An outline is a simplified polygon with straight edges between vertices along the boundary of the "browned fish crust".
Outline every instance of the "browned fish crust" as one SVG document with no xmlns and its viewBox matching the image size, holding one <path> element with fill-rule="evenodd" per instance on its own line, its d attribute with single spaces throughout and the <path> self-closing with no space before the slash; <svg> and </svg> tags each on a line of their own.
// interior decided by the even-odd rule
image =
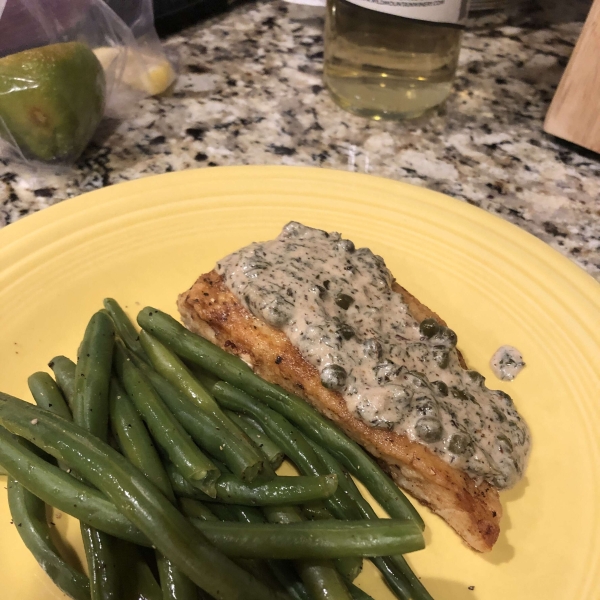
<svg viewBox="0 0 600 600">
<path fill-rule="evenodd" d="M 407 436 L 369 426 L 350 413 L 341 394 L 323 387 L 317 369 L 305 361 L 283 332 L 254 317 L 234 296 L 217 273 L 213 271 L 199 277 L 191 289 L 179 296 L 178 306 L 183 322 L 187 328 L 214 342 L 226 350 L 243 358 L 261 377 L 301 396 L 366 449 L 394 479 L 396 483 L 445 520 L 473 549 L 483 552 L 489 551 L 498 538 L 501 507 L 497 489 L 485 482 L 478 485 L 467 474 L 452 467 L 421 444 L 411 441 Z M 414 317 L 420 321 L 429 316 L 444 324 L 440 318 L 399 285 L 394 283 L 394 290 L 402 295 Z"/>
</svg>

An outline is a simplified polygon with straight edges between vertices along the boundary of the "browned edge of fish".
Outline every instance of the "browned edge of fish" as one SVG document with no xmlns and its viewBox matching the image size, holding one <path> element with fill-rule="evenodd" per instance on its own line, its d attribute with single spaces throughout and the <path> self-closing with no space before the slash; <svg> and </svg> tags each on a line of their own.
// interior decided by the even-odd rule
<svg viewBox="0 0 600 600">
<path fill-rule="evenodd" d="M 392 477 L 397 484 L 446 521 L 470 547 L 481 552 L 490 551 L 500 534 L 499 524 L 502 512 L 497 489 L 487 482 L 478 484 L 465 473 L 452 467 L 426 447 L 395 432 L 369 426 L 350 412 L 341 394 L 323 387 L 317 369 L 304 360 L 285 334 L 253 316 L 235 297 L 215 271 L 199 276 L 192 288 L 179 296 L 178 306 L 183 322 L 188 329 L 206 338 L 248 362 L 261 377 L 302 397 L 367 450 Z M 432 317 L 442 324 L 446 323 L 395 282 L 393 290 L 401 294 L 411 313 L 419 321 Z M 461 364 L 467 368 L 461 355 Z"/>
</svg>

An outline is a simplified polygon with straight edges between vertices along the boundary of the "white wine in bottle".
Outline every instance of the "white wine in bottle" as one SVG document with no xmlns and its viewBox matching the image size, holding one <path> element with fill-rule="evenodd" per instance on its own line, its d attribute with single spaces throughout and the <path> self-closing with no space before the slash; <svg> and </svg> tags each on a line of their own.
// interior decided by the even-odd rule
<svg viewBox="0 0 600 600">
<path fill-rule="evenodd" d="M 468 0 L 328 0 L 325 33 L 324 80 L 335 101 L 343 108 L 353 113 L 378 120 L 415 118 L 444 102 L 450 93 L 460 50 L 463 25 L 468 9 Z"/>
</svg>

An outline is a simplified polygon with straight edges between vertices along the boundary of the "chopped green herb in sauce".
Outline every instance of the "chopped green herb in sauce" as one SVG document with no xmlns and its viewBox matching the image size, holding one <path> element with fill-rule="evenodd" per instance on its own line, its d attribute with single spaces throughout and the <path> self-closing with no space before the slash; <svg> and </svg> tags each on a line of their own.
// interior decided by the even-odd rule
<svg viewBox="0 0 600 600">
<path fill-rule="evenodd" d="M 365 248 L 357 248 L 337 233 L 328 233 L 291 221 L 275 240 L 250 245 L 220 261 L 216 268 L 229 288 L 253 315 L 282 330 L 307 361 L 318 369 L 324 386 L 341 393 L 353 413 L 371 426 L 393 430 L 423 444 L 447 462 L 478 480 L 486 480 L 499 488 L 511 487 L 520 479 L 525 468 L 530 447 L 530 432 L 507 393 L 488 389 L 481 374 L 461 368 L 456 348 L 457 338 L 453 331 L 429 318 L 420 323 L 414 319 L 400 294 L 392 290 L 393 279 L 382 258 Z"/>
</svg>

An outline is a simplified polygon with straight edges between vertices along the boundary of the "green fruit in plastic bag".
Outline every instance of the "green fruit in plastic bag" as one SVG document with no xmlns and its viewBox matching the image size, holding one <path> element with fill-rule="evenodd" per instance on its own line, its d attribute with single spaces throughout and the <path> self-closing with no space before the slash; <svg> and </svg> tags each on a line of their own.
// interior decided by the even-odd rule
<svg viewBox="0 0 600 600">
<path fill-rule="evenodd" d="M 35 48 L 0 58 L 0 137 L 16 144 L 26 158 L 52 162 L 70 162 L 76 160 L 89 142 L 103 115 L 106 83 L 104 72 L 100 63 L 88 46 L 79 42 L 66 42 Z"/>
</svg>

